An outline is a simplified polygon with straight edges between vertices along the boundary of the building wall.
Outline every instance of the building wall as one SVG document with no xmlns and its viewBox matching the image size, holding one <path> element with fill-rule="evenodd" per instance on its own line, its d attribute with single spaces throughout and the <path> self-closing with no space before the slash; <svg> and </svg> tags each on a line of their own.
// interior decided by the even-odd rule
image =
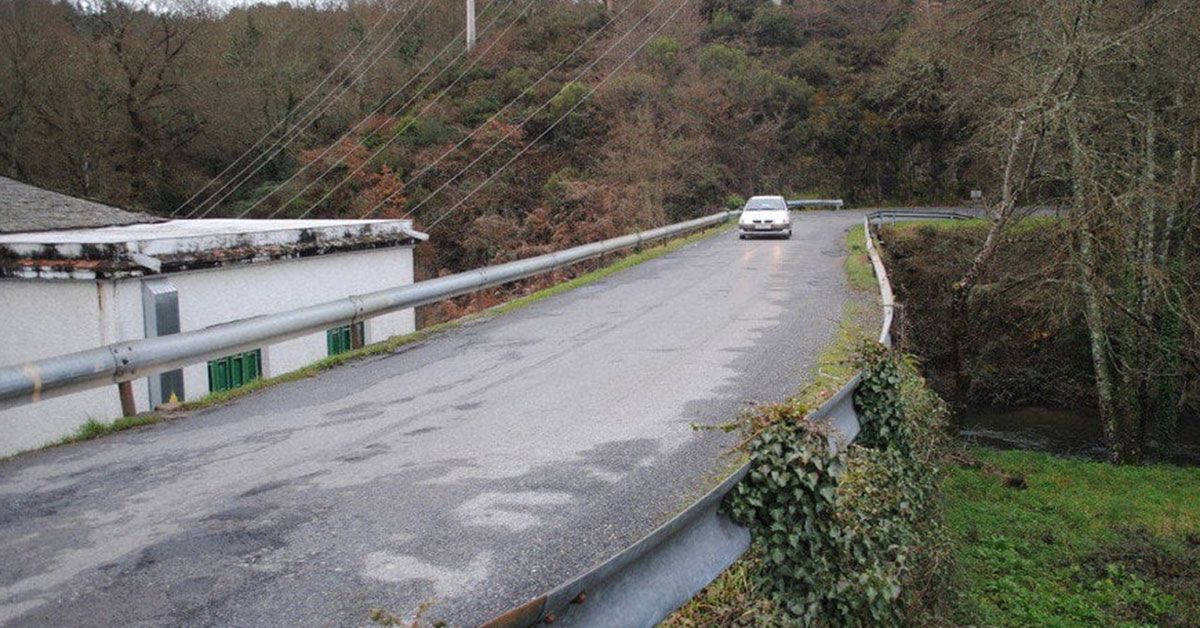
<svg viewBox="0 0 1200 628">
<path fill-rule="evenodd" d="M 35 280 L 0 280 L 0 319 L 6 323 L 0 344 L 0 364 L 8 365 L 96 347 L 119 339 L 106 335 L 108 319 L 101 316 L 101 309 L 112 306 L 113 295 L 112 282 Z M 46 444 L 72 432 L 87 419 L 109 420 L 122 414 L 117 389 L 112 385 L 53 398 L 0 412 L 0 456 Z M 146 397 L 143 383 L 140 398 Z M 139 310 L 137 322 L 142 323 Z"/>
<path fill-rule="evenodd" d="M 413 280 L 412 246 L 405 246 L 234 266 L 167 275 L 178 291 L 181 330 L 189 331 L 244 318 L 298 308 L 352 295 L 408 284 Z M 0 280 L 0 319 L 9 323 L 0 336 L 0 364 L 10 365 L 144 336 L 140 278 L 109 281 Z M 114 384 L 0 411 L 0 456 L 37 447 L 71 433 L 90 418 L 107 422 L 121 415 L 117 388 Z M 325 332 L 317 333 L 262 347 L 264 377 L 282 374 L 310 364 L 327 356 Z M 364 342 L 371 343 L 415 330 L 415 319 L 412 309 L 366 320 Z M 209 389 L 206 363 L 184 368 L 184 386 L 188 400 L 203 397 Z M 144 379 L 135 381 L 134 392 L 139 411 L 150 410 L 148 385 Z"/>
</svg>

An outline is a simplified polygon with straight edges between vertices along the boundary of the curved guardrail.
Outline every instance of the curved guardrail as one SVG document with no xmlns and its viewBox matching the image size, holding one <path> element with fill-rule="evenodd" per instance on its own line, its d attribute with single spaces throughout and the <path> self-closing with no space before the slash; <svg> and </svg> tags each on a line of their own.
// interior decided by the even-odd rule
<svg viewBox="0 0 1200 628">
<path fill-rule="evenodd" d="M 786 201 L 788 209 L 818 208 L 821 207 L 831 207 L 839 210 L 843 208 L 845 202 L 841 199 L 795 199 Z"/>
<path fill-rule="evenodd" d="M 101 347 L 0 368 L 0 409 L 37 401 L 43 398 L 136 379 L 269 344 L 388 313 L 428 304 L 558 269 L 611 252 L 629 248 L 725 222 L 735 213 L 727 211 L 692 220 L 530 258 L 305 307 L 171 335 L 116 343 Z"/>
<path fill-rule="evenodd" d="M 523 628 L 540 623 L 587 626 L 652 626 L 689 600 L 741 556 L 750 546 L 750 532 L 719 513 L 719 504 L 749 470 L 745 464 L 691 506 L 626 549 L 575 578 L 484 623 L 485 628 Z M 883 314 L 879 342 L 890 347 L 896 305 L 891 286 L 870 226 L 884 219 L 975 219 L 972 215 L 951 211 L 909 211 L 885 210 L 867 214 L 863 220 L 868 253 L 879 284 Z M 809 417 L 834 426 L 841 439 L 830 436 L 831 449 L 853 441 L 861 428 L 853 403 L 854 393 L 861 381 L 861 373 L 856 374 Z"/>
<path fill-rule="evenodd" d="M 878 341 L 888 347 L 892 345 L 891 329 L 894 322 L 895 309 L 894 294 L 888 277 L 870 229 L 872 217 L 869 215 L 864 217 L 863 224 L 867 251 L 879 286 L 881 305 L 883 312 L 883 318 L 881 326 L 881 330 Z"/>
</svg>

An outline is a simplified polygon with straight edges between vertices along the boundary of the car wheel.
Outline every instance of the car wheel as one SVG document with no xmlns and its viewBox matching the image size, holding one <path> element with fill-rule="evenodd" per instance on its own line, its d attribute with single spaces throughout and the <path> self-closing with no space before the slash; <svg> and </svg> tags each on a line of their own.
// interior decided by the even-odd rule
<svg viewBox="0 0 1200 628">
<path fill-rule="evenodd" d="M 789 231 L 787 231 L 785 235 L 785 239 L 790 239 L 792 235 L 792 233 L 790 229 Z"/>
<path fill-rule="evenodd" d="M 747 236 L 744 234 L 739 234 L 739 239 L 743 240 L 746 239 Z"/>
</svg>

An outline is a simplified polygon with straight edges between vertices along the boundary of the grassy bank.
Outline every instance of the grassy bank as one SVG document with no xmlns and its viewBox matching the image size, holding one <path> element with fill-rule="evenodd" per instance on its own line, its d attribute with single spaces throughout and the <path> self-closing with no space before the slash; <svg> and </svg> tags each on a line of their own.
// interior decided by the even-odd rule
<svg viewBox="0 0 1200 628">
<path fill-rule="evenodd" d="M 985 467 L 953 469 L 944 487 L 948 522 L 956 543 L 956 586 L 959 594 L 950 611 L 950 622 L 957 625 L 1007 626 L 1052 625 L 1200 625 L 1200 469 L 1167 466 L 1121 467 L 1031 452 L 980 450 L 973 451 Z M 1006 485 L 997 472 L 1024 479 L 1024 489 Z"/>
<path fill-rule="evenodd" d="M 866 245 L 866 235 L 863 227 L 854 227 L 847 234 L 845 243 L 848 253 L 843 265 L 847 280 L 852 288 L 859 291 L 877 291 L 877 283 Z"/>
</svg>

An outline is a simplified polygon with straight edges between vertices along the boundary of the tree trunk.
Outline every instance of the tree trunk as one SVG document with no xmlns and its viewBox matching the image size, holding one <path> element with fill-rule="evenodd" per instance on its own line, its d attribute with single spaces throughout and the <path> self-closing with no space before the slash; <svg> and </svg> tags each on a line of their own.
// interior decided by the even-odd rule
<svg viewBox="0 0 1200 628">
<path fill-rule="evenodd" d="M 990 225 L 984 242 L 973 258 L 969 267 L 954 289 L 951 305 L 951 346 L 955 367 L 954 379 L 955 391 L 955 404 L 960 410 L 965 406 L 971 383 L 970 367 L 966 359 L 963 343 L 970 331 L 970 300 L 972 293 L 997 252 L 1001 237 L 1008 224 L 1016 203 L 1014 189 L 1015 166 L 1026 128 L 1026 120 L 1022 117 L 1017 123 L 1010 138 L 1010 143 L 1003 177 L 1000 203 L 989 212 Z"/>
<path fill-rule="evenodd" d="M 1093 212 L 1088 210 L 1089 196 L 1085 190 L 1092 181 L 1085 165 L 1084 149 L 1073 113 L 1069 113 L 1067 123 L 1071 157 L 1071 174 L 1073 186 L 1072 225 L 1076 230 L 1075 265 L 1084 303 L 1084 313 L 1089 336 L 1092 359 L 1096 382 L 1097 399 L 1103 433 L 1110 452 L 1110 458 L 1115 462 L 1129 462 L 1127 449 L 1121 442 L 1122 434 L 1117 399 L 1117 385 L 1111 369 L 1110 356 L 1112 350 L 1098 284 L 1098 265 L 1095 250 L 1096 235 L 1091 222 Z"/>
</svg>

